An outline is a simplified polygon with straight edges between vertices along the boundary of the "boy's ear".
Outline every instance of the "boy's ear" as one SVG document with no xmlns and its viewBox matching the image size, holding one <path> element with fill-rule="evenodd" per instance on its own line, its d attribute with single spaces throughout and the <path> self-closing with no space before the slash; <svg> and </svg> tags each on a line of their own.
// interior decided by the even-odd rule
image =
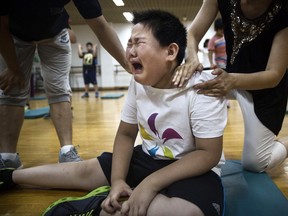
<svg viewBox="0 0 288 216">
<path fill-rule="evenodd" d="M 168 46 L 167 51 L 168 51 L 167 60 L 172 61 L 174 61 L 176 58 L 178 54 L 179 50 L 179 46 L 175 43 L 172 43 Z"/>
</svg>

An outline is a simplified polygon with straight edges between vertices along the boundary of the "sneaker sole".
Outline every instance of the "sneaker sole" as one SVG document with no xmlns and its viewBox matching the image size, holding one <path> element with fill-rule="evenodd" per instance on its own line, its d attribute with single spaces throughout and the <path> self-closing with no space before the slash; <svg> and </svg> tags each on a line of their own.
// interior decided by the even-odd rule
<svg viewBox="0 0 288 216">
<path fill-rule="evenodd" d="M 16 184 L 12 182 L 12 179 L 11 180 L 11 182 L 8 182 L 8 186 L 7 183 L 5 185 L 5 179 L 4 177 L 0 183 L 0 191 L 1 191 L 5 190 L 10 189 L 15 185 L 16 185 Z M 0 171 L 9 170 L 13 171 L 17 169 L 13 168 L 0 168 Z M 10 177 L 12 178 L 12 176 Z M 4 182 L 3 180 L 4 178 Z M 7 178 L 6 179 L 7 181 Z"/>
<path fill-rule="evenodd" d="M 75 216 L 82 215 L 92 216 L 94 211 L 93 206 L 94 205 L 90 206 L 89 205 L 93 199 L 93 198 L 103 196 L 107 196 L 110 190 L 110 186 L 102 186 L 92 191 L 86 195 L 82 197 L 67 197 L 60 199 L 49 206 L 42 215 L 43 216 L 50 216 L 48 215 L 58 216 L 57 212 L 55 212 L 57 209 L 57 205 L 60 209 L 62 207 L 58 205 L 64 204 L 69 202 L 73 202 L 73 204 L 77 204 L 77 202 L 80 202 L 86 199 L 92 198 L 92 200 L 88 203 L 89 209 L 82 211 L 84 210 L 78 210 L 77 211 L 76 206 L 71 205 L 69 206 L 64 206 L 65 209 L 66 207 L 67 213 L 64 214 L 67 215 L 71 215 Z M 62 212 L 60 216 L 64 216 Z"/>
</svg>

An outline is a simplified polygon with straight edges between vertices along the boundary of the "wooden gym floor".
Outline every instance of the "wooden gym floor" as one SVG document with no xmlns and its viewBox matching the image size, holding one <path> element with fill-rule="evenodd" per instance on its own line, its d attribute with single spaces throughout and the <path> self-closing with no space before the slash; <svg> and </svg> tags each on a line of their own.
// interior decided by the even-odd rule
<svg viewBox="0 0 288 216">
<path fill-rule="evenodd" d="M 83 159 L 87 159 L 98 156 L 102 151 L 112 151 L 113 140 L 118 126 L 120 114 L 125 97 L 118 99 L 95 99 L 91 91 L 89 99 L 81 99 L 82 92 L 74 92 L 72 101 L 73 110 L 73 133 L 74 145 L 80 145 L 78 152 Z M 59 148 L 59 143 L 51 119 L 38 118 L 40 119 L 25 119 L 18 144 L 18 150 L 25 168 L 50 163 L 57 163 Z M 22 186 L 14 190 L 0 194 L 0 215 L 3 216 L 35 216 L 40 215 L 50 204 L 58 199 L 68 196 L 83 196 L 87 192 L 80 191 L 40 189 Z M 241 159 L 243 138 L 243 124 L 241 111 L 236 101 L 230 101 L 231 106 L 228 112 L 229 116 L 228 123 L 224 135 L 224 150 L 226 159 Z M 288 159 L 279 168 L 267 172 L 272 178 L 275 183 L 288 199 Z M 36 101 L 31 101 L 31 109 L 46 106 L 47 106 L 47 100 L 40 100 Z M 285 118 L 283 127 L 280 136 L 288 136 L 288 114 Z M 124 90 L 116 93 L 128 93 Z M 137 144 L 141 140 L 137 138 Z M 108 93 L 102 91 L 101 94 Z"/>
</svg>

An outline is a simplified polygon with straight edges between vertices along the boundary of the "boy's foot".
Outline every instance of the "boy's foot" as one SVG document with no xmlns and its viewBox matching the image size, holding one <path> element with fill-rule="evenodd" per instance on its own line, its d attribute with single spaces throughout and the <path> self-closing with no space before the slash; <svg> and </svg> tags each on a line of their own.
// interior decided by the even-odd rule
<svg viewBox="0 0 288 216">
<path fill-rule="evenodd" d="M 89 96 L 90 95 L 86 92 L 80 97 L 83 98 L 88 98 Z"/>
<path fill-rule="evenodd" d="M 22 164 L 19 156 L 18 153 L 17 153 L 15 157 L 15 159 L 11 160 L 13 159 L 3 159 L 1 155 L 0 153 L 0 169 L 7 168 L 21 169 L 23 166 Z"/>
<path fill-rule="evenodd" d="M 95 215 L 99 215 L 101 210 L 101 204 L 102 202 L 107 196 L 109 194 L 110 188 L 109 186 L 104 186 L 98 188 L 94 190 L 88 194 L 82 197 L 68 197 L 60 199 L 49 206 L 42 215 L 43 216 L 53 216 L 84 215 L 90 216 Z"/>
<path fill-rule="evenodd" d="M 16 185 L 12 180 L 12 174 L 15 169 L 13 168 L 1 168 L 0 171 L 0 191 L 6 190 L 11 188 Z"/>
<path fill-rule="evenodd" d="M 98 98 L 99 96 L 99 92 L 95 92 L 95 97 Z"/>
<path fill-rule="evenodd" d="M 70 149 L 71 150 L 66 153 L 61 153 L 61 151 L 60 149 L 59 156 L 59 161 L 60 163 L 67 162 L 77 162 L 82 161 L 82 160 L 78 154 L 78 153 L 75 147 L 71 147 Z"/>
</svg>

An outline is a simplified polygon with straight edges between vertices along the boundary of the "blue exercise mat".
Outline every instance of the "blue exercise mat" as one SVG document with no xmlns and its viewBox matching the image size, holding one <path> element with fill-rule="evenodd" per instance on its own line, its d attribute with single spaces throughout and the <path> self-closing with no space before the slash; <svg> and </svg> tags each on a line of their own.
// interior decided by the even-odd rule
<svg viewBox="0 0 288 216">
<path fill-rule="evenodd" d="M 117 99 L 125 95 L 122 93 L 108 93 L 110 94 L 105 94 L 101 96 L 101 99 Z"/>
<path fill-rule="evenodd" d="M 43 96 L 39 95 L 39 96 L 30 97 L 29 100 L 44 100 L 48 98 L 44 95 Z"/>
<path fill-rule="evenodd" d="M 227 160 L 225 164 L 222 169 L 222 181 L 224 186 L 226 203 L 225 201 L 225 216 L 288 216 L 288 201 L 287 199 L 274 183 L 270 177 L 265 173 L 255 173 L 244 170 L 243 169 L 240 161 L 235 160 Z"/>
<path fill-rule="evenodd" d="M 46 107 L 39 108 L 33 109 L 31 109 L 25 110 L 24 114 L 24 118 L 26 119 L 30 119 L 39 118 L 44 116 L 48 114 L 49 114 L 50 110 L 50 107 L 48 106 Z"/>
</svg>

